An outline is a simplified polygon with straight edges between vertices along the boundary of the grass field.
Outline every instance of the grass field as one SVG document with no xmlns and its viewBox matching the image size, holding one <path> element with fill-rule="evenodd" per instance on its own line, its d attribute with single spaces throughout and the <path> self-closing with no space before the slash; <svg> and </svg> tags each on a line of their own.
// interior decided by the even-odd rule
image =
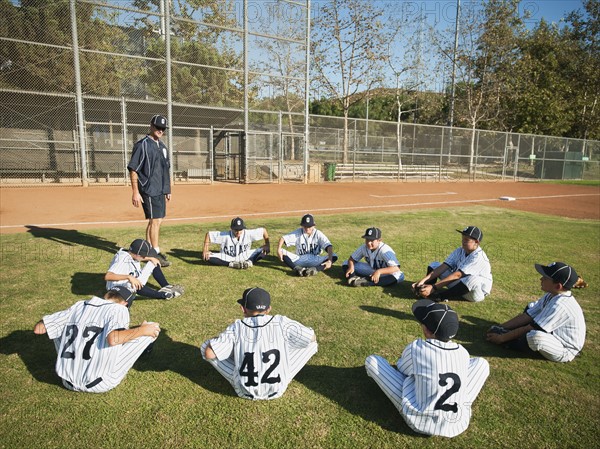
<svg viewBox="0 0 600 449">
<path fill-rule="evenodd" d="M 103 275 L 117 246 L 125 246 L 143 231 L 142 227 L 77 231 L 34 230 L 26 234 L 2 235 L 1 249 L 0 356 L 0 447 L 203 447 L 285 448 L 312 447 L 392 448 L 451 447 L 529 447 L 533 448 L 596 447 L 600 438 L 600 356 L 598 340 L 600 318 L 599 223 L 481 207 L 460 209 L 398 213 L 316 216 L 318 226 L 330 237 L 341 260 L 329 271 L 311 278 L 297 278 L 273 256 L 246 272 L 210 266 L 200 260 L 201 242 L 206 230 L 226 229 L 229 222 L 163 227 L 161 242 L 174 264 L 164 270 L 170 282 L 186 285 L 186 295 L 170 302 L 138 299 L 131 310 L 132 326 L 145 319 L 159 322 L 163 329 L 151 356 L 140 359 L 119 387 L 103 395 L 74 393 L 62 388 L 54 372 L 55 351 L 50 339 L 32 334 L 33 324 L 45 314 L 63 309 L 80 299 L 103 293 Z M 452 440 L 420 436 L 411 432 L 389 400 L 365 374 L 364 357 L 375 352 L 395 362 L 405 346 L 420 335 L 420 327 L 412 317 L 409 283 L 421 277 L 428 262 L 442 259 L 460 244 L 460 235 L 453 230 L 472 224 L 484 229 L 483 246 L 491 260 L 494 277 L 493 293 L 482 303 L 451 302 L 461 317 L 461 328 L 456 339 L 473 355 L 487 358 L 492 372 L 473 408 L 473 418 L 467 431 Z M 279 400 L 254 402 L 238 398 L 225 380 L 198 356 L 200 343 L 218 333 L 241 314 L 235 300 L 251 285 L 268 289 L 273 297 L 273 313 L 284 314 L 315 329 L 320 349 Z M 588 331 L 582 356 L 567 365 L 529 359 L 484 342 L 484 331 L 493 323 L 504 321 L 520 312 L 526 304 L 542 295 L 533 263 L 560 260 L 572 264 L 591 286 L 575 293 L 585 313 Z M 387 288 L 348 288 L 342 280 L 340 264 L 360 243 L 364 228 L 374 225 L 382 228 L 384 241 L 394 247 L 407 278 L 403 285 Z M 250 227 L 267 226 L 274 250 L 279 236 L 295 228 L 299 217 L 270 220 L 247 220 Z"/>
</svg>

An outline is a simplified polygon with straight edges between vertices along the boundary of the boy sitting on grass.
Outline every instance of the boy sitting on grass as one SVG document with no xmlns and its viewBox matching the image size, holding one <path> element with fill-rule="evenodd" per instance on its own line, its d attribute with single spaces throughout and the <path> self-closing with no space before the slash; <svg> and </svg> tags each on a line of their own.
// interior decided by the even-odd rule
<svg viewBox="0 0 600 449">
<path fill-rule="evenodd" d="M 573 268 L 563 262 L 554 262 L 546 266 L 535 264 L 536 270 L 542 275 L 540 279 L 542 291 L 547 292 L 536 301 L 529 304 L 523 312 L 505 323 L 493 326 L 488 330 L 486 339 L 492 343 L 506 345 L 507 348 L 523 351 L 531 355 L 540 354 L 548 360 L 558 362 L 568 362 L 574 359 L 581 351 L 585 341 L 586 327 L 584 316 L 582 310 L 572 293 L 570 289 L 588 286 L 577 274 Z"/>
</svg>

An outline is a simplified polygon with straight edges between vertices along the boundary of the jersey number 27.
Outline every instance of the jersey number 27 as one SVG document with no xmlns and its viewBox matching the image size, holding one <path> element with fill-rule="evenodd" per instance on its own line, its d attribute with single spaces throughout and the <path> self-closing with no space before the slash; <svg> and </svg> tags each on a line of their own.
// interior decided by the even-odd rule
<svg viewBox="0 0 600 449">
<path fill-rule="evenodd" d="M 82 334 L 82 338 L 87 340 L 82 353 L 82 358 L 88 361 L 91 357 L 90 352 L 91 348 L 99 334 L 105 329 L 95 326 L 86 326 Z M 67 338 L 66 343 L 61 353 L 61 358 L 71 359 L 75 359 L 75 352 L 67 350 L 73 344 L 79 333 L 79 329 L 77 325 L 67 325 L 65 335 Z"/>
<path fill-rule="evenodd" d="M 279 375 L 272 377 L 270 376 L 280 363 L 280 350 L 274 349 L 262 353 L 262 362 L 266 364 L 271 361 L 271 365 L 269 367 L 264 373 L 260 380 L 260 383 L 264 383 L 271 384 L 278 383 L 282 380 Z M 239 370 L 240 377 L 247 377 L 247 381 L 243 384 L 247 387 L 259 385 L 256 379 L 258 378 L 259 372 L 255 370 L 254 357 L 254 352 L 246 352 Z"/>
</svg>

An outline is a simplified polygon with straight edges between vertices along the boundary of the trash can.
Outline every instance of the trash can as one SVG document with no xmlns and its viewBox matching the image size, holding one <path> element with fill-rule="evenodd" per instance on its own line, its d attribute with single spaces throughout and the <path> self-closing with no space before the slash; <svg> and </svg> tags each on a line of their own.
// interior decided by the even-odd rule
<svg viewBox="0 0 600 449">
<path fill-rule="evenodd" d="M 327 163 L 325 164 L 326 172 L 326 178 L 325 176 L 326 181 L 334 181 L 335 179 L 336 164 L 334 163 Z"/>
</svg>

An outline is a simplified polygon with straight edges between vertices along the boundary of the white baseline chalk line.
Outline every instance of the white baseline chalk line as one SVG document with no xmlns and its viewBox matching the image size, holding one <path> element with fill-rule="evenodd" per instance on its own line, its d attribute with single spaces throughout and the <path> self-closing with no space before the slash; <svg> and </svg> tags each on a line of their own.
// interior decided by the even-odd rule
<svg viewBox="0 0 600 449">
<path fill-rule="evenodd" d="M 426 196 L 436 196 L 451 195 L 455 195 L 458 193 L 454 192 L 444 192 L 442 193 L 424 193 L 410 194 L 388 195 L 369 195 L 370 197 L 379 198 L 390 198 L 405 197 Z"/>
<path fill-rule="evenodd" d="M 483 199 L 427 202 L 399 204 L 370 205 L 366 206 L 352 206 L 332 208 L 327 208 L 311 209 L 312 212 L 327 212 L 361 210 L 391 208 L 401 208 L 419 206 L 427 206 L 476 203 L 489 202 L 500 202 L 499 198 L 487 198 Z M 125 220 L 121 221 L 102 221 L 80 222 L 56 223 L 32 224 L 6 225 L 0 227 L 0 229 L 19 228 L 30 226 L 43 227 L 73 226 L 78 225 L 101 225 L 116 224 L 139 223 L 146 223 L 148 220 Z M 216 215 L 173 218 L 165 218 L 163 222 L 175 222 L 226 218 L 230 218 L 231 214 L 226 215 Z M 600 196 L 600 193 L 592 194 L 572 194 L 524 197 L 516 197 L 516 200 L 547 199 L 573 197 Z M 306 209 L 300 210 L 292 210 L 268 212 L 246 213 L 243 217 L 269 216 L 295 214 L 301 214 L 306 213 Z"/>
</svg>

